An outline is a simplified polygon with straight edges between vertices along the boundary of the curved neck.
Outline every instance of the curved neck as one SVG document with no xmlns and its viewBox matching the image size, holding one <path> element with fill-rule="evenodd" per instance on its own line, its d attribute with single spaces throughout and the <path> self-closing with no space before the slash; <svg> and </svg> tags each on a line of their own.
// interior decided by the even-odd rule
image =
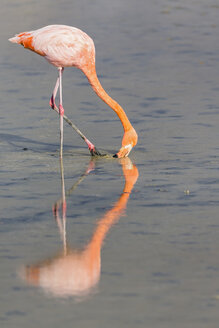
<svg viewBox="0 0 219 328">
<path fill-rule="evenodd" d="M 83 71 L 96 94 L 110 107 L 113 109 L 118 116 L 123 126 L 124 130 L 124 131 L 128 131 L 132 126 L 125 112 L 121 106 L 113 99 L 109 96 L 103 88 L 97 76 L 95 68 L 91 69 L 85 71 L 84 69 Z"/>
</svg>

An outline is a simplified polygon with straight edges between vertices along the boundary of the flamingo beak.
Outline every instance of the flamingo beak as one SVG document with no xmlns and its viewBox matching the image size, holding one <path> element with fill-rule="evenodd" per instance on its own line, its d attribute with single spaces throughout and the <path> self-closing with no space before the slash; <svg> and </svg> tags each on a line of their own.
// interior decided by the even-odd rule
<svg viewBox="0 0 219 328">
<path fill-rule="evenodd" d="M 122 147 L 121 148 L 118 153 L 117 153 L 114 155 L 112 156 L 115 158 L 120 158 L 127 157 L 132 149 L 134 147 L 130 144 L 127 145 Z"/>
</svg>

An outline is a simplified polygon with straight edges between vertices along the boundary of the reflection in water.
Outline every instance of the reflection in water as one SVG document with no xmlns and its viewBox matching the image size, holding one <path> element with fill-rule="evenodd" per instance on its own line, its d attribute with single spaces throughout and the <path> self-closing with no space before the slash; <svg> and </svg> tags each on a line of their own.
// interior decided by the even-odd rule
<svg viewBox="0 0 219 328">
<path fill-rule="evenodd" d="M 125 210 L 132 189 L 138 177 L 138 171 L 136 166 L 134 166 L 129 158 L 124 158 L 120 160 L 122 167 L 125 180 L 124 190 L 112 209 L 106 212 L 104 216 L 97 222 L 96 228 L 90 241 L 82 250 L 72 249 L 67 245 L 66 238 L 66 207 L 63 164 L 61 160 L 62 199 L 56 202 L 54 206 L 54 214 L 63 242 L 63 248 L 62 252 L 54 257 L 37 263 L 33 265 L 27 266 L 22 270 L 22 278 L 31 284 L 42 287 L 45 291 L 56 297 L 82 296 L 88 295 L 92 289 L 98 282 L 100 278 L 101 264 L 101 248 L 105 237 L 112 225 L 116 223 Z M 94 169 L 95 162 L 91 161 L 87 170 L 66 194 L 71 193 L 89 172 Z M 62 205 L 62 218 L 60 218 L 59 209 Z"/>
</svg>

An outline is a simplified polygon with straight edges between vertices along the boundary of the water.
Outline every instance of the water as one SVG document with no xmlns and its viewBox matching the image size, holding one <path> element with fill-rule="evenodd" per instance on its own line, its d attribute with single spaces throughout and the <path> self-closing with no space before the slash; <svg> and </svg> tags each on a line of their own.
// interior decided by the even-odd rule
<svg viewBox="0 0 219 328">
<path fill-rule="evenodd" d="M 218 43 L 218 21 L 219 7 L 216 1 L 133 1 L 116 0 L 106 1 L 50 1 L 3 0 L 1 4 L 1 52 L 0 59 L 1 81 L 1 129 L 0 136 L 1 190 L 0 252 L 1 258 L 0 283 L 0 326 L 10 328 L 61 327 L 218 327 L 219 287 L 218 237 L 219 153 L 218 140 L 219 136 L 218 73 L 219 50 Z M 139 142 L 130 155 L 131 163 L 103 158 L 91 163 L 87 149 L 79 137 L 66 124 L 64 134 L 64 170 L 67 206 L 66 219 L 66 236 L 58 224 L 62 218 L 62 205 L 54 215 L 52 208 L 62 195 L 59 159 L 58 116 L 49 109 L 48 103 L 57 75 L 56 70 L 40 57 L 18 46 L 10 44 L 7 39 L 17 33 L 55 23 L 74 25 L 86 31 L 96 42 L 97 71 L 104 88 L 123 106 L 139 135 Z M 122 132 L 121 126 L 114 113 L 95 96 L 82 73 L 70 68 L 64 71 L 64 106 L 67 114 L 102 151 L 113 153 L 120 148 Z M 77 269 L 83 263 L 85 251 L 91 256 L 95 274 L 84 286 L 68 288 L 67 277 L 53 281 L 53 271 L 64 268 L 66 257 L 65 238 L 68 244 L 69 254 Z M 36 277 L 39 271 L 50 267 L 50 278 L 40 284 Z M 129 194 L 122 194 L 126 181 L 138 179 Z M 24 272 L 29 272 L 29 283 L 26 277 Z M 81 279 L 86 270 L 78 274 Z M 68 275 L 64 269 L 61 275 Z"/>
</svg>

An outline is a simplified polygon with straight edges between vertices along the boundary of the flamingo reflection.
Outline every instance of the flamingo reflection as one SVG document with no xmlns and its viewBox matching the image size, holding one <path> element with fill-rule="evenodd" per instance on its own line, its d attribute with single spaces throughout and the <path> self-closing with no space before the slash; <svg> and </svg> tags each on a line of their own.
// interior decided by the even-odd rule
<svg viewBox="0 0 219 328">
<path fill-rule="evenodd" d="M 122 166 L 125 183 L 122 194 L 114 205 L 113 208 L 106 212 L 98 222 L 91 239 L 87 245 L 81 250 L 69 248 L 66 239 L 66 209 L 64 183 L 64 172 L 62 163 L 61 162 L 62 182 L 62 200 L 57 201 L 54 206 L 54 214 L 60 233 L 63 243 L 63 248 L 62 252 L 54 257 L 37 263 L 33 265 L 27 266 L 23 269 L 22 277 L 29 283 L 43 288 L 46 292 L 55 297 L 84 296 L 89 294 L 97 284 L 100 278 L 101 266 L 101 248 L 106 235 L 110 229 L 119 219 L 124 212 L 133 187 L 138 178 L 138 171 L 136 166 L 132 164 L 131 160 L 127 157 L 120 160 Z M 92 161 L 87 170 L 80 178 L 66 195 L 76 188 L 76 187 L 90 171 L 94 169 L 95 162 Z M 59 213 L 62 204 L 62 219 Z"/>
</svg>

